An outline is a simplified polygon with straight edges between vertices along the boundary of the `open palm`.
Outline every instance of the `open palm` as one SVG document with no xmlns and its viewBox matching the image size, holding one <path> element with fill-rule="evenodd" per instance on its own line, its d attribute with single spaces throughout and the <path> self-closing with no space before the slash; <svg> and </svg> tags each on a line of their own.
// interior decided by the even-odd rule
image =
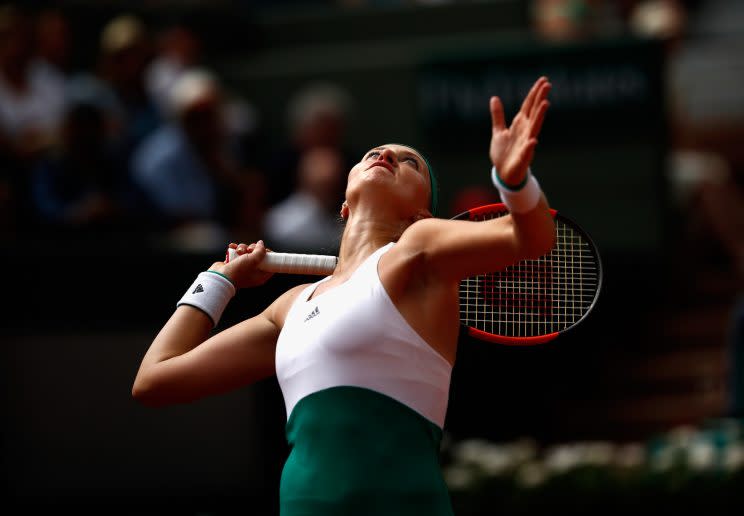
<svg viewBox="0 0 744 516">
<path fill-rule="evenodd" d="M 511 126 L 507 127 L 505 123 L 503 105 L 498 97 L 490 97 L 490 109 L 492 121 L 492 136 L 490 144 L 489 156 L 502 181 L 509 185 L 519 185 L 526 176 L 528 167 L 532 160 L 539 132 L 542 126 L 549 103 L 546 98 L 552 86 L 546 77 L 541 77 L 535 83 L 526 97 L 519 111 L 512 121 Z"/>
</svg>

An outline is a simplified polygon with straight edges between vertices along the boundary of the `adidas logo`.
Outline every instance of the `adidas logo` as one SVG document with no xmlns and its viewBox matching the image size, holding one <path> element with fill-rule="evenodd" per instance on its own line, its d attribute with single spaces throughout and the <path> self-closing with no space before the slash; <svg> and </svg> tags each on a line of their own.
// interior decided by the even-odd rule
<svg viewBox="0 0 744 516">
<path fill-rule="evenodd" d="M 204 292 L 204 290 L 201 284 L 198 284 L 192 293 L 192 294 L 201 293 L 199 292 Z"/>
<path fill-rule="evenodd" d="M 310 312 L 304 320 L 303 322 L 307 322 L 311 319 L 319 315 L 319 310 L 317 306 L 316 306 L 312 312 Z"/>
</svg>

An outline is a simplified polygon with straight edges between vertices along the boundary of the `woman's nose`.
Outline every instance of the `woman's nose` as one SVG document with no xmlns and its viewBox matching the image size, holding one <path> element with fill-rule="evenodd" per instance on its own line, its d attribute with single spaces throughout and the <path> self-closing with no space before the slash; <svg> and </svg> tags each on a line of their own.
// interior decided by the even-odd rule
<svg viewBox="0 0 744 516">
<path fill-rule="evenodd" d="M 381 158 L 386 161 L 394 165 L 397 161 L 397 155 L 392 150 L 388 148 L 384 148 L 381 152 Z"/>
</svg>

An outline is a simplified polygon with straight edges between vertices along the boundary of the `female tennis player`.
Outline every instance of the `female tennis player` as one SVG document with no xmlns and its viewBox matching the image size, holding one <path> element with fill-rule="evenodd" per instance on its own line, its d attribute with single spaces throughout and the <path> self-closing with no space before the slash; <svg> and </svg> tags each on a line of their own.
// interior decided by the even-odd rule
<svg viewBox="0 0 744 516">
<path fill-rule="evenodd" d="M 447 405 L 451 370 L 455 360 L 458 331 L 458 283 L 462 278 L 506 267 L 518 261 L 543 255 L 553 246 L 554 225 L 546 201 L 528 168 L 548 105 L 549 81 L 543 77 L 535 83 L 510 127 L 506 127 L 500 99 L 491 97 L 492 133 L 490 152 L 493 179 L 511 215 L 484 222 L 442 220 L 432 216 L 436 194 L 433 172 L 421 154 L 411 147 L 392 143 L 371 149 L 350 171 L 341 216 L 346 220 L 336 272 L 314 284 L 292 287 L 258 315 L 209 337 L 210 333 L 235 290 L 262 284 L 271 275 L 257 268 L 267 251 L 263 243 L 229 245 L 239 253 L 235 260 L 215 263 L 197 278 L 146 352 L 133 387 L 133 396 L 149 406 L 177 403 L 226 392 L 276 374 L 285 400 L 287 415 L 286 436 L 291 448 L 280 482 L 281 515 L 452 515 L 452 509 L 437 459 Z"/>
</svg>

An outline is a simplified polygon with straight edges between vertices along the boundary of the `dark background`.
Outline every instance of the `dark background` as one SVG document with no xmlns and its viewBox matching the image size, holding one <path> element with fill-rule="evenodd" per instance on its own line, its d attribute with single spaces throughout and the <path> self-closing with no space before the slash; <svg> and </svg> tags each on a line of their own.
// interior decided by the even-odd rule
<svg viewBox="0 0 744 516">
<path fill-rule="evenodd" d="M 501 95 L 509 118 L 536 77 L 547 74 L 553 83 L 552 102 L 532 167 L 552 205 L 580 223 L 596 239 L 604 263 L 604 288 L 595 311 L 578 329 L 549 344 L 532 348 L 501 347 L 462 338 L 454 371 L 446 431 L 452 441 L 476 436 L 502 442 L 528 435 L 544 445 L 573 440 L 641 441 L 682 424 L 694 424 L 728 414 L 733 369 L 727 333 L 742 280 L 731 257 L 696 205 L 674 203 L 669 157 L 682 150 L 716 152 L 726 160 L 740 186 L 742 156 L 729 134 L 742 127 L 742 118 L 706 125 L 681 123 L 670 98 L 670 61 L 678 58 L 668 40 L 640 37 L 627 28 L 561 42 L 542 37 L 535 28 L 529 3 L 505 0 L 428 6 L 394 2 L 347 7 L 321 2 L 145 2 L 127 5 L 155 28 L 176 20 L 188 22 L 204 39 L 209 66 L 260 111 L 259 148 L 279 147 L 285 137 L 284 112 L 288 97 L 305 82 L 319 78 L 340 84 L 353 94 L 356 108 L 348 129 L 348 143 L 359 150 L 388 141 L 404 141 L 422 149 L 438 172 L 445 211 L 462 188 L 488 185 L 489 95 Z M 130 398 L 131 385 L 144 352 L 194 276 L 220 257 L 210 253 L 165 251 L 151 245 L 151 235 L 107 235 L 98 238 L 27 231 L 2 239 L 3 338 L 0 350 L 2 493 L 11 507 L 43 505 L 102 513 L 226 513 L 272 514 L 285 448 L 283 437 L 285 410 L 274 379 L 221 397 L 157 410 L 140 406 Z M 59 2 L 74 26 L 76 67 L 93 61 L 101 25 L 125 9 L 122 2 Z M 275 277 L 265 286 L 240 293 L 226 311 L 221 328 L 253 315 L 285 289 L 309 278 Z M 682 41 L 713 37 L 688 29 Z M 692 20 L 706 2 L 687 3 Z"/>
</svg>

